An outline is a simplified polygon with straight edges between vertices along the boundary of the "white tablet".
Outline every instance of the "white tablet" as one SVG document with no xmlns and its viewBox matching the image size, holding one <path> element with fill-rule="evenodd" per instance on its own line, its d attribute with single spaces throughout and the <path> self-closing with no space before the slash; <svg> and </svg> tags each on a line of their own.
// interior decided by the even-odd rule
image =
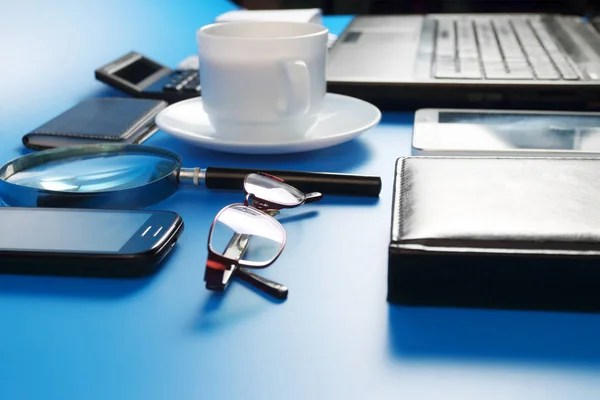
<svg viewBox="0 0 600 400">
<path fill-rule="evenodd" d="M 546 156 L 571 157 L 600 156 L 600 113 L 584 112 L 476 110 L 440 109 L 421 109 L 416 111 L 412 142 L 412 155 L 447 156 Z"/>
</svg>

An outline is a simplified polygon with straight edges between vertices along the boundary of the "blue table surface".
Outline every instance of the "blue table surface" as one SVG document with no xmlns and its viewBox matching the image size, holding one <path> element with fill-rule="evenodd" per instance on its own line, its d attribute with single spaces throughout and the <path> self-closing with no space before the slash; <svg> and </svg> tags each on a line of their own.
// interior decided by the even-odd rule
<svg viewBox="0 0 600 400">
<path fill-rule="evenodd" d="M 239 194 L 184 189 L 153 208 L 174 210 L 182 215 L 187 227 L 176 249 L 155 277 L 130 281 L 70 278 L 0 276 L 0 400 L 8 399 L 321 399 L 600 399 L 600 315 L 558 313 L 398 307 L 386 303 L 386 274 L 394 161 L 410 152 L 412 114 L 385 113 L 381 124 L 353 142 L 316 152 L 282 156 L 234 156 L 192 148 L 160 132 L 148 142 L 181 153 L 186 166 L 239 166 L 374 174 L 382 176 L 384 186 L 379 201 L 332 198 L 285 213 L 289 217 L 309 212 L 305 218 L 284 218 L 289 243 L 279 260 L 263 274 L 291 287 L 288 301 L 277 303 L 235 281 L 223 297 L 206 291 L 202 283 L 207 234 L 211 219 L 221 207 L 240 200 Z M 20 136 L 86 97 L 122 95 L 94 80 L 93 69 L 131 49 L 171 66 L 196 51 L 194 32 L 222 12 L 236 8 L 224 0 L 106 0 L 102 1 L 56 0 L 3 1 L 0 8 L 0 159 L 2 163 L 23 153 Z M 333 32 L 340 32 L 350 18 L 330 16 L 324 20 Z"/>
</svg>

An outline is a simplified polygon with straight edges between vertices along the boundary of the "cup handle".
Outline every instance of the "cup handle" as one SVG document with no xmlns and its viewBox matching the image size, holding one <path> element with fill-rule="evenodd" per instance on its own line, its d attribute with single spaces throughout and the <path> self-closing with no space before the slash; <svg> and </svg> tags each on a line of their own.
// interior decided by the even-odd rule
<svg viewBox="0 0 600 400">
<path fill-rule="evenodd" d="M 281 63 L 284 74 L 285 99 L 279 110 L 282 115 L 289 116 L 300 116 L 306 114 L 310 107 L 310 74 L 307 65 L 302 61 L 283 61 Z"/>
</svg>

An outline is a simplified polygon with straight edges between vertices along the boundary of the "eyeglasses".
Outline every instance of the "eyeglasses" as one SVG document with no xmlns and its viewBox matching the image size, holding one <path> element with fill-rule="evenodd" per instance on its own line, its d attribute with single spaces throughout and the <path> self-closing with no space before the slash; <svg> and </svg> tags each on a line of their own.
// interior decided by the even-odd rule
<svg viewBox="0 0 600 400">
<path fill-rule="evenodd" d="M 208 239 L 208 255 L 204 278 L 207 290 L 224 291 L 231 280 L 232 276 L 236 276 L 264 292 L 281 299 L 287 297 L 288 288 L 254 273 L 248 269 L 259 269 L 267 267 L 275 262 L 285 247 L 286 241 L 286 233 L 281 223 L 274 218 L 281 209 L 298 207 L 303 204 L 318 201 L 323 197 L 320 192 L 304 193 L 286 183 L 278 177 L 261 173 L 254 173 L 246 176 L 244 183 L 246 194 L 244 203 L 232 204 L 221 209 L 212 222 Z"/>
</svg>

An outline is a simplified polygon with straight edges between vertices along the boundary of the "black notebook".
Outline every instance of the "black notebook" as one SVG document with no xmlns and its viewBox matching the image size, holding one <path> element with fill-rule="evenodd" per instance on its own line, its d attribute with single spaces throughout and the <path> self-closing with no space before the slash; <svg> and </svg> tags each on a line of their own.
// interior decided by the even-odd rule
<svg viewBox="0 0 600 400">
<path fill-rule="evenodd" d="M 570 158 L 407 157 L 399 160 L 396 167 L 391 238 L 389 249 L 388 300 L 399 304 L 506 308 L 600 310 L 600 213 L 598 205 L 600 197 L 600 159 Z"/>
<path fill-rule="evenodd" d="M 155 116 L 168 104 L 164 101 L 160 100 L 129 98 L 94 98 L 83 101 L 25 135 L 22 140 L 24 145 L 29 148 L 38 150 L 79 144 L 110 143 L 138 144 L 143 142 L 155 133 L 158 129 L 154 121 Z"/>
</svg>

